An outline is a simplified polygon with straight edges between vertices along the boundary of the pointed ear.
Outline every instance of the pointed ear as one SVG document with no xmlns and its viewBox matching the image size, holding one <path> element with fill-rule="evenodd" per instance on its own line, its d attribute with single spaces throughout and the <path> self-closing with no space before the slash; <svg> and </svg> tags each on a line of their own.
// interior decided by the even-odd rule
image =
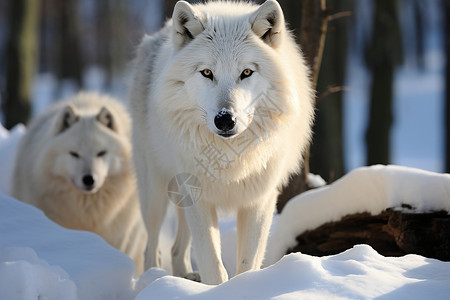
<svg viewBox="0 0 450 300">
<path fill-rule="evenodd" d="M 272 47 L 277 47 L 281 44 L 282 40 L 282 31 L 285 30 L 285 25 L 284 16 L 281 8 L 277 1 L 273 0 L 266 0 L 252 15 L 250 20 L 254 33 L 258 36 L 265 42 Z"/>
<path fill-rule="evenodd" d="M 72 126 L 73 124 L 77 122 L 79 118 L 75 108 L 73 105 L 69 104 L 60 112 L 59 118 L 56 125 L 55 131 L 55 135 L 60 133 L 66 130 Z"/>
<path fill-rule="evenodd" d="M 96 117 L 97 121 L 99 122 L 108 128 L 116 132 L 117 132 L 117 129 L 115 121 L 113 116 L 109 110 L 105 107 L 102 107 L 102 108 Z"/>
<path fill-rule="evenodd" d="M 173 39 L 175 46 L 179 49 L 192 40 L 205 29 L 202 23 L 202 15 L 200 11 L 199 11 L 186 1 L 178 1 L 175 5 L 172 18 L 173 26 Z"/>
</svg>

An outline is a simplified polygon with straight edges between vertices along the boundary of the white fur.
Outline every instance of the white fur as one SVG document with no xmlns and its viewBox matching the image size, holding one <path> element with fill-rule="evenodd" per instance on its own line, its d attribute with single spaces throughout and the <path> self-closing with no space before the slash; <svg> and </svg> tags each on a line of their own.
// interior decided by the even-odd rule
<svg viewBox="0 0 450 300">
<path fill-rule="evenodd" d="M 111 98 L 93 93 L 81 93 L 67 101 L 58 102 L 31 122 L 26 133 L 19 144 L 13 187 L 13 194 L 16 198 L 39 207 L 52 220 L 67 228 L 92 231 L 100 235 L 108 242 L 134 259 L 136 266 L 136 273 L 143 273 L 144 253 L 147 238 L 145 228 L 140 213 L 131 155 L 130 121 L 127 113 L 122 105 Z M 95 183 L 87 188 L 82 179 L 86 174 L 91 174 Z"/>
<path fill-rule="evenodd" d="M 189 254 L 192 232 L 194 252 L 197 258 L 201 281 L 210 284 L 218 284 L 228 279 L 220 256 L 220 236 L 218 226 L 218 213 L 229 212 L 236 214 L 238 243 L 237 260 L 237 273 L 260 268 L 264 255 L 268 232 L 280 187 L 288 181 L 290 174 L 299 171 L 303 151 L 309 140 L 313 116 L 312 93 L 305 63 L 291 35 L 286 29 L 281 9 L 276 1 L 269 0 L 260 7 L 249 3 L 217 2 L 193 5 L 181 1 L 176 4 L 172 20 L 159 32 L 151 36 L 145 36 L 138 49 L 134 67 L 134 79 L 130 95 L 133 120 L 133 136 L 134 154 L 142 212 L 149 236 L 146 257 L 146 267 L 160 266 L 158 247 L 158 237 L 168 200 L 168 182 L 177 174 L 184 172 L 196 175 L 201 184 L 201 197 L 195 205 L 178 210 L 178 233 L 172 252 L 173 271 L 175 275 L 183 276 L 192 271 Z M 231 137 L 222 137 L 214 124 L 214 117 L 221 112 L 230 112 L 237 121 Z M 205 78 L 199 71 L 210 69 L 215 79 Z M 246 69 L 251 69 L 254 74 L 241 80 L 240 74 Z M 272 111 L 265 109 L 269 102 L 276 108 Z M 211 159 L 211 151 L 220 153 Z"/>
</svg>

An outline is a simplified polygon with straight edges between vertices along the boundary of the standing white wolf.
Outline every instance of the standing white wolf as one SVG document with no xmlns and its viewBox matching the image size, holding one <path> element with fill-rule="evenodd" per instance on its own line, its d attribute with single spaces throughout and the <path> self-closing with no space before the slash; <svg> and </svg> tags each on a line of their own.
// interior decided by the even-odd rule
<svg viewBox="0 0 450 300">
<path fill-rule="evenodd" d="M 130 97 L 133 120 L 133 137 L 134 155 L 142 211 L 149 237 L 146 255 L 146 267 L 159 266 L 158 237 L 168 201 L 168 189 L 173 193 L 174 180 L 189 181 L 179 188 L 193 190 L 183 199 L 183 190 L 179 194 L 182 208 L 178 208 L 178 224 L 176 240 L 172 250 L 173 273 L 183 277 L 192 271 L 189 254 L 192 233 L 193 246 L 202 282 L 216 284 L 226 281 L 228 276 L 221 259 L 220 236 L 218 225 L 218 212 L 234 212 L 237 217 L 237 273 L 260 268 L 263 260 L 269 229 L 280 187 L 288 181 L 290 174 L 299 171 L 303 151 L 310 138 L 313 115 L 312 94 L 307 68 L 293 38 L 286 28 L 282 11 L 277 2 L 270 0 L 259 6 L 248 3 L 220 2 L 192 5 L 180 0 L 175 6 L 172 19 L 161 31 L 151 36 L 145 36 L 138 49 Z"/>
<path fill-rule="evenodd" d="M 49 218 L 67 228 L 92 231 L 100 235 L 109 243 L 130 256 L 136 262 L 136 274 L 142 273 L 144 265 L 144 253 L 147 241 L 145 227 L 141 217 L 131 154 L 131 130 L 129 117 L 123 106 L 112 98 L 94 93 L 81 93 L 67 101 L 58 102 L 31 122 L 26 133 L 19 143 L 13 187 L 13 195 L 20 200 L 34 205 L 43 210 Z"/>
</svg>

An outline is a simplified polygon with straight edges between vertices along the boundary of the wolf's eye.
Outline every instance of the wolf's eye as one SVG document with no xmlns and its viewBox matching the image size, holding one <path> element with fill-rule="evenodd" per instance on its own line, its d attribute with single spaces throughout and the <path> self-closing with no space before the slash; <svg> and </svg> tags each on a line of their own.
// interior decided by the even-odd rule
<svg viewBox="0 0 450 300">
<path fill-rule="evenodd" d="M 240 78 L 241 80 L 251 76 L 253 73 L 253 71 L 252 70 L 247 68 L 248 69 L 244 69 L 240 76 Z"/>
<path fill-rule="evenodd" d="M 213 75 L 211 70 L 209 69 L 205 69 L 199 72 L 203 75 L 201 76 L 203 76 L 210 79 L 211 80 L 213 80 Z"/>
<path fill-rule="evenodd" d="M 78 153 L 73 151 L 70 151 L 69 153 L 72 157 L 77 158 L 79 158 L 80 157 Z"/>
<path fill-rule="evenodd" d="M 105 155 L 107 152 L 108 151 L 105 150 L 101 151 L 97 153 L 97 157 L 101 157 Z"/>
</svg>

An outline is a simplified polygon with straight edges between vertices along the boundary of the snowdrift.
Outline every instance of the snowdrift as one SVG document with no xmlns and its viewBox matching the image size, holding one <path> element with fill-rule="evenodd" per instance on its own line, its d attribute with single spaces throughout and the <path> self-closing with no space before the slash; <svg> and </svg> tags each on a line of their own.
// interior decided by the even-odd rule
<svg viewBox="0 0 450 300">
<path fill-rule="evenodd" d="M 134 277 L 133 263 L 128 257 L 111 247 L 99 237 L 90 233 L 65 229 L 51 222 L 37 209 L 6 196 L 0 196 L 0 299 L 67 299 L 71 300 L 132 299 L 270 299 L 369 299 L 373 298 L 390 299 L 426 299 L 432 295 L 433 299 L 447 299 L 450 292 L 450 263 L 413 255 L 396 258 L 383 257 L 367 245 L 359 245 L 340 254 L 321 258 L 296 253 L 284 256 L 279 262 L 263 270 L 244 273 L 219 286 L 210 286 L 171 276 L 162 270 L 150 269 L 138 279 Z"/>
<path fill-rule="evenodd" d="M 0 129 L 0 299 L 34 299 L 47 300 L 58 299 L 81 300 L 124 299 L 301 299 L 427 299 L 447 299 L 450 294 L 450 263 L 414 255 L 394 258 L 381 256 L 368 245 L 358 245 L 338 255 L 322 257 L 315 257 L 297 253 L 282 257 L 285 250 L 295 242 L 295 237 L 303 231 L 352 213 L 367 211 L 375 214 L 385 208 L 407 203 L 422 211 L 438 209 L 450 210 L 450 175 L 426 172 L 419 170 L 393 166 L 377 166 L 355 170 L 333 184 L 295 197 L 275 220 L 270 239 L 266 263 L 275 263 L 264 269 L 241 274 L 218 286 L 210 286 L 171 276 L 161 269 L 151 269 L 138 278 L 134 276 L 134 265 L 130 258 L 107 244 L 104 240 L 92 233 L 65 229 L 52 222 L 39 210 L 5 195 L 9 190 L 15 146 L 25 128 L 19 127 L 9 133 Z M 234 275 L 235 239 L 234 221 L 221 222 L 223 260 L 229 273 Z M 169 215 L 169 230 L 163 231 L 163 254 L 170 253 L 170 241 L 173 237 L 173 216 Z"/>
<path fill-rule="evenodd" d="M 51 221 L 38 209 L 6 196 L 0 196 L 0 299 L 39 299 L 44 296 L 50 299 L 132 299 L 133 285 L 134 264 L 130 258 L 106 243 L 101 237 L 89 232 L 69 230 L 62 227 Z"/>
<path fill-rule="evenodd" d="M 295 245 L 295 238 L 304 231 L 316 228 L 325 223 L 339 220 L 346 215 L 365 212 L 375 215 L 388 208 L 395 208 L 405 204 L 413 207 L 416 212 L 423 212 L 445 210 L 450 212 L 450 174 L 440 174 L 417 169 L 398 166 L 387 166 L 378 165 L 374 166 L 358 168 L 331 185 L 308 191 L 295 197 L 288 202 L 279 217 L 276 228 L 268 240 L 270 246 L 267 250 L 265 265 L 273 264 L 281 258 L 287 249 Z"/>
</svg>

